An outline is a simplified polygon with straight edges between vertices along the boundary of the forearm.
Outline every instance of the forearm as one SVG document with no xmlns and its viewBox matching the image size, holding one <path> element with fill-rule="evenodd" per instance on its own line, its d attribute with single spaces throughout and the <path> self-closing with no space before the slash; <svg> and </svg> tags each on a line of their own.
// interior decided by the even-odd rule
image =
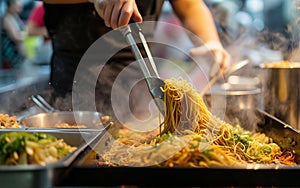
<svg viewBox="0 0 300 188">
<path fill-rule="evenodd" d="M 218 41 L 219 43 L 219 37 L 216 29 L 215 24 L 210 11 L 202 0 L 173 0 L 169 2 L 171 2 L 175 13 L 182 22 L 183 26 L 194 34 L 202 39 L 204 43 L 210 42 L 213 41 Z"/>
</svg>

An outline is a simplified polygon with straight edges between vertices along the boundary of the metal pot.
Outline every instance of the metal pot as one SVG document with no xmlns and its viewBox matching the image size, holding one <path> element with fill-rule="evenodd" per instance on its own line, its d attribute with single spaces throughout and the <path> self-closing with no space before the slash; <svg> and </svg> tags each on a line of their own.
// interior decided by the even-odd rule
<svg viewBox="0 0 300 188">
<path fill-rule="evenodd" d="M 262 75 L 262 81 L 263 103 L 263 107 L 265 111 L 285 122 L 289 124 L 296 129 L 300 129 L 300 85 L 299 87 L 300 79 L 300 63 L 290 63 L 290 66 L 286 66 L 282 67 L 278 66 L 274 67 L 261 65 Z"/>
<path fill-rule="evenodd" d="M 255 131 L 258 119 L 256 117 L 256 108 L 261 108 L 261 89 L 251 83 L 243 85 L 239 89 L 235 86 L 231 87 L 229 83 L 227 82 L 223 84 L 216 85 L 212 87 L 211 91 L 204 96 L 204 99 L 211 113 L 228 123 L 234 125 L 238 124 L 242 127 L 246 129 L 251 131 Z"/>
</svg>

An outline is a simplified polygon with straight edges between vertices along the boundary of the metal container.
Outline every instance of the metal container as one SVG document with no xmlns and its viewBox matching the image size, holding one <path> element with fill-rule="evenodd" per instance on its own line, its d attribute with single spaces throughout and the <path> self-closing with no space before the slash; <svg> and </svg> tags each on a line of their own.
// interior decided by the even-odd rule
<svg viewBox="0 0 300 188">
<path fill-rule="evenodd" d="M 287 67 L 282 67 L 278 66 L 274 67 L 269 67 L 261 66 L 262 74 L 262 81 L 263 103 L 263 109 L 267 112 L 285 122 L 286 123 L 290 124 L 293 128 L 300 129 L 300 85 L 299 87 L 300 79 L 300 63 L 290 63 L 291 66 Z"/>
<path fill-rule="evenodd" d="M 28 132 L 32 132 L 47 133 L 52 135 L 59 139 L 64 139 L 65 142 L 72 146 L 76 146 L 77 149 L 64 158 L 54 163 L 45 166 L 35 165 L 18 165 L 16 166 L 0 165 L 0 177 L 1 187 L 10 188 L 10 187 L 35 188 L 51 188 L 54 184 L 58 183 L 63 176 L 66 171 L 67 167 L 74 161 L 79 154 L 83 152 L 100 133 L 90 132 L 75 132 L 41 131 L 35 131 L 25 131 Z M 0 134 L 6 133 L 5 131 L 1 131 Z"/>
<path fill-rule="evenodd" d="M 212 114 L 228 123 L 234 125 L 238 124 L 242 127 L 246 129 L 251 131 L 255 131 L 257 122 L 258 121 L 256 117 L 255 109 L 261 107 L 261 89 L 252 84 L 251 85 L 246 84 L 242 87 L 237 88 L 236 85 L 233 88 L 229 83 L 227 83 L 216 85 L 210 89 L 212 90 L 203 97 L 208 107 Z"/>
<path fill-rule="evenodd" d="M 24 117 L 20 121 L 21 125 L 27 127 L 27 129 L 60 129 L 61 131 L 65 130 L 68 131 L 72 130 L 89 131 L 101 131 L 110 125 L 111 121 L 112 121 L 111 117 L 95 111 L 60 111 L 53 108 L 42 96 L 38 95 L 34 95 L 30 97 L 32 100 L 38 107 L 44 111 L 43 113 L 36 114 Z"/>
<path fill-rule="evenodd" d="M 103 119 L 104 115 L 98 112 L 84 111 L 60 111 L 56 112 L 49 112 L 41 113 L 23 118 L 20 120 L 21 125 L 28 127 L 29 131 L 31 129 L 57 129 L 64 130 L 68 131 L 72 129 L 74 130 L 87 131 L 91 130 L 92 131 L 96 131 L 94 130 L 100 131 L 106 128 L 109 124 L 111 120 L 112 119 L 110 119 L 105 118 L 109 116 L 105 116 Z M 72 125 L 83 125 L 87 127 L 85 128 L 61 128 L 55 127 L 55 125 L 65 123 L 66 123 Z"/>
</svg>

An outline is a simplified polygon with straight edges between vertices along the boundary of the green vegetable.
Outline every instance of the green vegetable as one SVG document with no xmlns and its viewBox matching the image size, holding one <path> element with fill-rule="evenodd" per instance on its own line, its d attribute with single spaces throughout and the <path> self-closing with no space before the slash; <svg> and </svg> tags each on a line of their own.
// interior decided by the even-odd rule
<svg viewBox="0 0 300 188">
<path fill-rule="evenodd" d="M 10 157 L 13 152 L 17 152 L 18 154 L 25 153 L 26 141 L 38 142 L 39 140 L 43 140 L 45 143 L 45 140 L 54 141 L 57 139 L 53 136 L 48 134 L 42 133 L 36 133 L 18 132 L 8 132 L 10 133 L 5 133 L 0 136 L 0 164 L 5 164 L 7 159 Z"/>
</svg>

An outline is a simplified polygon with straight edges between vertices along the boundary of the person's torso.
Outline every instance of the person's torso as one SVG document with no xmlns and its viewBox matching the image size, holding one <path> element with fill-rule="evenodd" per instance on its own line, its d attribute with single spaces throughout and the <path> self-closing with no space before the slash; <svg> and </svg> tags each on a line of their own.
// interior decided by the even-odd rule
<svg viewBox="0 0 300 188">
<path fill-rule="evenodd" d="M 112 29 L 106 27 L 103 20 L 98 16 L 92 3 L 81 3 L 83 4 L 61 5 L 56 5 L 44 4 L 45 11 L 45 15 L 44 20 L 51 38 L 53 39 L 54 49 L 56 53 L 70 54 L 72 56 L 79 56 L 76 58 L 80 58 L 85 51 L 92 45 L 94 41 L 111 30 Z M 137 4 L 144 21 L 154 21 L 158 20 L 164 0 L 136 0 Z"/>
</svg>

